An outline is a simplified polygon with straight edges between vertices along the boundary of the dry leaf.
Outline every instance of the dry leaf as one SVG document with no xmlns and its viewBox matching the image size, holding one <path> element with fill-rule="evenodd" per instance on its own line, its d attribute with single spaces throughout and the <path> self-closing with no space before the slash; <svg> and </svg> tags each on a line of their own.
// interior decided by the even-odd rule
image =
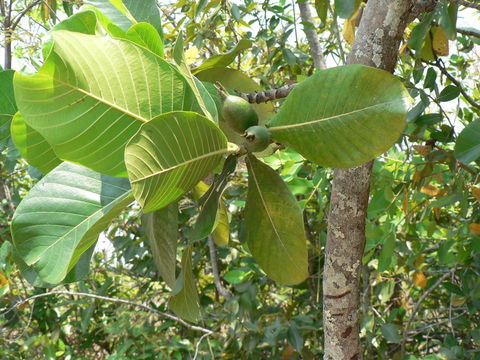
<svg viewBox="0 0 480 360">
<path fill-rule="evenodd" d="M 432 43 L 432 47 L 435 54 L 439 56 L 448 56 L 449 54 L 449 46 L 448 39 L 443 28 L 435 26 L 433 27 L 432 28 L 433 38 Z"/>
<path fill-rule="evenodd" d="M 422 171 L 417 170 L 414 174 L 413 177 L 413 182 L 419 182 L 422 178 Z"/>
<path fill-rule="evenodd" d="M 414 266 L 418 268 L 424 263 L 424 255 L 422 254 L 418 256 L 414 263 Z"/>
<path fill-rule="evenodd" d="M 465 297 L 459 297 L 452 299 L 452 306 L 460 306 L 464 305 L 465 301 L 466 301 Z"/>
<path fill-rule="evenodd" d="M 4 274 L 1 271 L 0 273 L 0 287 L 4 287 L 3 286 L 8 284 L 8 281 Z"/>
<path fill-rule="evenodd" d="M 427 279 L 424 273 L 422 272 L 415 272 L 413 276 L 413 281 L 414 285 L 422 288 L 426 288 L 427 284 Z"/>
<path fill-rule="evenodd" d="M 414 145 L 413 147 L 420 155 L 425 156 L 426 156 L 431 152 L 432 148 L 431 146 L 427 145 Z"/>
<path fill-rule="evenodd" d="M 479 202 L 480 200 L 480 187 L 474 186 L 471 187 L 472 194 Z"/>
<path fill-rule="evenodd" d="M 408 207 L 409 203 L 408 198 L 408 192 L 406 187 L 404 185 L 403 190 L 403 194 L 402 207 L 402 211 L 406 214 L 408 211 Z"/>
<path fill-rule="evenodd" d="M 480 224 L 476 223 L 471 223 L 470 225 L 469 223 L 469 228 L 471 232 L 476 234 L 479 235 L 480 235 Z"/>
<path fill-rule="evenodd" d="M 420 192 L 430 196 L 436 196 L 440 194 L 440 189 L 435 186 L 431 185 L 426 185 L 421 187 Z"/>
</svg>

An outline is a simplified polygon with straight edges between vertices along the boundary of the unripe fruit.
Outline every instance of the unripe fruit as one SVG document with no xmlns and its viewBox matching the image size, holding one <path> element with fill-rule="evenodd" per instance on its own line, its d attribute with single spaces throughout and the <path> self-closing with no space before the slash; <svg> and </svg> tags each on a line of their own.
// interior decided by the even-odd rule
<svg viewBox="0 0 480 360">
<path fill-rule="evenodd" d="M 245 132 L 244 136 L 246 140 L 245 145 L 246 149 L 251 152 L 259 152 L 265 150 L 271 142 L 271 137 L 270 133 L 266 127 L 262 126 L 253 126 L 248 128 Z"/>
<path fill-rule="evenodd" d="M 222 116 L 227 124 L 234 130 L 242 135 L 245 131 L 245 130 L 252 126 L 258 125 L 258 116 L 250 103 L 242 98 L 237 96 L 229 95 L 225 97 L 222 109 Z"/>
</svg>

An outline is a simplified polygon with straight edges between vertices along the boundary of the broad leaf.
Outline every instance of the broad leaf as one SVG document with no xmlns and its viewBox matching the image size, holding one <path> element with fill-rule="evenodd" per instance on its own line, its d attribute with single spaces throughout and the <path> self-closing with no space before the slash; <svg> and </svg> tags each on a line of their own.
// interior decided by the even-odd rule
<svg viewBox="0 0 480 360">
<path fill-rule="evenodd" d="M 213 183 L 207 191 L 203 194 L 199 200 L 200 207 L 201 207 L 199 215 L 191 233 L 190 237 L 192 241 L 200 240 L 211 234 L 215 229 L 222 212 L 225 207 L 222 203 L 221 198 L 223 192 L 228 184 L 227 177 L 235 170 L 237 162 L 237 157 L 234 155 L 230 155 L 226 160 L 222 172 L 214 177 Z"/>
<path fill-rule="evenodd" d="M 157 31 L 161 38 L 163 38 L 163 33 L 160 14 L 159 8 L 156 0 L 122 0 L 131 15 L 139 22 L 145 22 L 151 24 Z"/>
<path fill-rule="evenodd" d="M 147 23 L 140 23 L 131 27 L 126 33 L 126 39 L 130 40 L 143 47 L 151 51 L 162 58 L 164 57 L 164 49 L 163 42 L 160 36 L 153 26 Z"/>
<path fill-rule="evenodd" d="M 355 0 L 336 0 L 334 1 L 335 7 L 335 9 L 339 17 L 345 19 L 349 18 L 354 12 L 355 8 Z"/>
<path fill-rule="evenodd" d="M 41 179 L 22 201 L 15 212 L 11 227 L 14 244 L 18 254 L 27 265 L 32 266 L 42 280 L 52 284 L 62 281 L 68 273 L 78 261 L 80 257 L 96 240 L 99 233 L 105 229 L 114 217 L 133 200 L 128 179 L 124 178 L 115 178 L 99 174 L 81 166 L 69 163 L 63 163 Z"/>
<path fill-rule="evenodd" d="M 200 315 L 200 309 L 199 300 L 192 271 L 192 247 L 188 246 L 184 251 L 182 258 L 182 269 L 180 274 L 176 281 L 175 287 L 169 301 L 169 307 L 174 313 L 182 318 L 191 322 L 197 322 Z"/>
<path fill-rule="evenodd" d="M 152 251 L 152 256 L 159 274 L 167 284 L 173 289 L 175 284 L 175 274 L 177 246 L 178 228 L 178 203 L 173 203 L 162 209 L 142 216 L 142 225 Z"/>
<path fill-rule="evenodd" d="M 467 164 L 480 158 L 480 119 L 478 119 L 473 121 L 467 126 L 462 130 L 457 139 L 455 146 L 455 157 L 461 162 Z"/>
<path fill-rule="evenodd" d="M 401 341 L 401 336 L 400 336 L 398 327 L 395 324 L 390 323 L 382 325 L 381 330 L 382 334 L 387 341 L 395 343 L 400 343 Z"/>
<path fill-rule="evenodd" d="M 221 162 L 222 157 L 233 151 L 227 145 L 227 139 L 217 126 L 202 115 L 191 112 L 172 112 L 159 116 L 143 125 L 135 136 L 128 143 L 125 152 L 125 160 L 134 195 L 143 208 L 144 212 L 148 212 L 165 207 L 191 189 Z"/>
<path fill-rule="evenodd" d="M 217 68 L 219 67 L 223 68 L 227 66 L 234 61 L 235 57 L 244 50 L 250 48 L 252 45 L 252 41 L 245 39 L 241 39 L 233 49 L 224 54 L 216 55 L 211 57 L 202 63 L 199 67 L 195 69 L 194 73 L 198 73 L 205 70 L 213 68 Z"/>
<path fill-rule="evenodd" d="M 51 145 L 56 154 L 63 159 L 81 164 L 99 172 L 114 176 L 126 176 L 126 171 L 123 156 L 125 144 L 145 122 L 162 113 L 177 110 L 199 110 L 193 93 L 183 76 L 171 65 L 150 51 L 137 46 L 129 41 L 62 31 L 57 31 L 52 34 L 56 43 L 47 61 L 37 74 L 30 76 L 16 74 L 14 80 L 18 106 L 28 125 L 38 131 Z"/>
<path fill-rule="evenodd" d="M 415 55 L 418 57 L 420 55 L 420 51 L 425 39 L 429 32 L 435 13 L 434 11 L 426 14 L 422 21 L 414 27 L 408 40 L 408 45 L 411 49 L 415 51 Z"/>
<path fill-rule="evenodd" d="M 126 31 L 132 26 L 135 21 L 132 16 L 127 10 L 121 0 L 116 0 L 112 1 L 106 0 L 86 0 L 85 3 L 93 6 L 99 10 L 100 12 L 117 26 L 123 30 Z"/>
<path fill-rule="evenodd" d="M 217 109 L 214 101 L 201 82 L 193 76 L 187 63 L 185 58 L 184 51 L 183 34 L 181 31 L 177 38 L 173 51 L 173 56 L 180 72 L 185 78 L 190 86 L 204 115 L 212 121 L 218 122 L 218 118 Z"/>
<path fill-rule="evenodd" d="M 317 14 L 320 19 L 322 27 L 323 26 L 325 26 L 326 22 L 327 15 L 328 11 L 329 0 L 315 0 L 315 7 Z"/>
<path fill-rule="evenodd" d="M 38 169 L 42 174 L 46 174 L 59 165 L 62 161 L 58 158 L 45 138 L 32 128 L 26 124 L 21 113 L 17 112 L 12 120 L 11 131 L 13 141 L 16 147 L 24 159 L 31 165 Z"/>
<path fill-rule="evenodd" d="M 408 93 L 398 78 L 385 71 L 360 65 L 350 65 L 320 71 L 295 87 L 277 113 L 267 124 L 274 139 L 291 147 L 308 159 L 322 166 L 342 168 L 354 167 L 372 159 L 389 149 L 401 135 L 406 123 Z"/>
<path fill-rule="evenodd" d="M 17 106 L 15 100 L 14 94 L 13 83 L 14 71 L 10 70 L 0 71 L 0 151 L 4 149 L 8 145 L 10 137 L 10 125 L 13 117 L 17 110 Z"/>
<path fill-rule="evenodd" d="M 247 155 L 247 163 L 249 179 L 247 200 L 245 211 L 245 236 L 249 249 L 257 262 L 270 278 L 283 284 L 290 285 L 300 283 L 308 277 L 308 258 L 305 233 L 302 214 L 296 200 L 279 175 L 267 165 L 258 160 L 253 155 Z"/>
<path fill-rule="evenodd" d="M 216 207 L 216 211 L 214 214 L 211 205 L 206 208 L 204 204 L 201 211 L 206 214 L 203 214 L 204 219 L 200 218 L 200 214 L 195 227 L 199 226 L 202 231 L 205 231 L 204 238 L 211 233 L 215 244 L 219 246 L 227 246 L 230 238 L 230 229 L 227 208 L 224 202 L 220 198 Z M 199 200 L 206 194 L 209 189 L 208 185 L 201 181 L 192 190 L 193 199 Z M 200 221 L 201 226 L 197 225 Z M 209 227 L 213 225 L 213 229 Z M 195 239 L 195 236 L 191 237 Z"/>
<path fill-rule="evenodd" d="M 78 261 L 68 273 L 63 280 L 58 283 L 49 283 L 44 281 L 40 278 L 38 273 L 33 266 L 28 266 L 19 256 L 15 250 L 13 253 L 15 262 L 16 262 L 22 275 L 32 286 L 46 288 L 57 286 L 61 284 L 76 282 L 84 279 L 88 274 L 90 270 L 90 262 L 97 242 L 95 241 L 80 257 Z"/>
</svg>

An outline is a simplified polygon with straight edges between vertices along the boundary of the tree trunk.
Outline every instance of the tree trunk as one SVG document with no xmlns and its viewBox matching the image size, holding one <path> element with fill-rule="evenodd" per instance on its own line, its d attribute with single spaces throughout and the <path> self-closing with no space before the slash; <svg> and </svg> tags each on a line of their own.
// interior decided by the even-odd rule
<svg viewBox="0 0 480 360">
<path fill-rule="evenodd" d="M 359 337 L 359 325 L 360 297 L 359 290 L 361 263 L 365 242 L 365 220 L 367 211 L 371 173 L 373 161 L 353 169 L 335 169 L 332 189 L 323 279 L 323 289 L 324 349 L 324 360 L 353 360 L 362 358 Z M 416 9 L 414 0 L 369 0 L 364 10 L 361 22 L 357 31 L 356 40 L 347 60 L 347 64 L 363 64 L 393 72 L 397 61 L 398 49 L 406 26 L 412 19 L 412 14 Z"/>
</svg>

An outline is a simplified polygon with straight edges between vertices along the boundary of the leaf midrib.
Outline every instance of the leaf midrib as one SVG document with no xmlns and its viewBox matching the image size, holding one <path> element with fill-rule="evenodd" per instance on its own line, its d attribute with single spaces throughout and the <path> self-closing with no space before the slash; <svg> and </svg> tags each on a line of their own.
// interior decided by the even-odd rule
<svg viewBox="0 0 480 360">
<path fill-rule="evenodd" d="M 359 109 L 348 112 L 320 119 L 317 119 L 305 122 L 286 125 L 280 126 L 275 126 L 269 127 L 269 131 L 272 132 L 300 127 L 309 125 L 313 125 L 321 122 L 335 119 L 355 114 L 360 112 L 367 111 L 374 108 L 391 104 L 393 104 L 399 101 L 397 98 L 396 100 L 380 103 Z"/>
</svg>

